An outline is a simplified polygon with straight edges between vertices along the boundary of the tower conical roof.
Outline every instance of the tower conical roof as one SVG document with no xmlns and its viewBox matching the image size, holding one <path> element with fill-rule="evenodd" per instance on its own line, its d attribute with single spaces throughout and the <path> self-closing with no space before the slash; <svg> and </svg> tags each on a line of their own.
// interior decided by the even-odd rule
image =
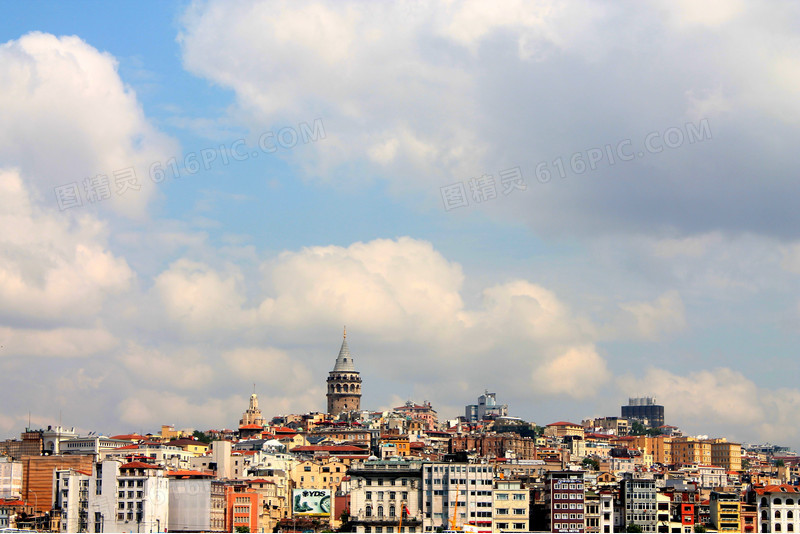
<svg viewBox="0 0 800 534">
<path fill-rule="evenodd" d="M 346 329 L 343 335 L 343 340 L 335 365 L 333 372 L 356 372 L 346 339 Z"/>
</svg>

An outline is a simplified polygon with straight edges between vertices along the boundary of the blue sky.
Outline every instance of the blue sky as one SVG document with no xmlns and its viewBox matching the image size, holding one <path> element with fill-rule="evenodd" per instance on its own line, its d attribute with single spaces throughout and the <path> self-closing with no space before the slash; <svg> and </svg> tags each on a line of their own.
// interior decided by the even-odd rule
<svg viewBox="0 0 800 534">
<path fill-rule="evenodd" d="M 691 433 L 800 445 L 797 423 L 800 392 L 796 385 L 800 261 L 793 148 L 800 137 L 798 11 L 794 4 L 655 2 L 625 7 L 609 4 L 512 2 L 501 9 L 482 3 L 241 2 L 212 3 L 7 3 L 0 52 L 0 174 L 8 229 L 0 248 L 0 332 L 5 339 L 0 368 L 14 380 L 0 424 L 9 436 L 19 431 L 30 411 L 38 424 L 52 424 L 60 407 L 68 424 L 111 433 L 172 424 L 188 428 L 233 426 L 254 380 L 268 414 L 324 409 L 324 378 L 337 353 L 343 323 L 365 382 L 364 405 L 378 410 L 411 399 L 432 401 L 442 417 L 455 417 L 487 387 L 517 415 L 541 423 L 615 414 L 628 395 L 656 395 L 666 406 L 667 420 Z M 91 203 L 82 180 L 133 168 L 141 187 Z M 299 143 L 267 153 L 258 147 L 260 136 L 300 134 Z M 441 188 L 461 184 L 470 205 L 446 210 Z M 77 185 L 83 205 L 60 210 L 56 189 Z M 472 197 L 471 182 L 484 176 L 494 180 L 489 197 Z M 518 167 L 521 188 L 504 193 L 500 174 Z M 169 169 L 173 157 L 179 176 L 152 183 L 153 166 Z M 204 152 L 215 161 L 193 174 L 188 166 Z M 247 160 L 222 162 L 237 140 Z M 303 124 L 323 128 L 302 143 Z"/>
</svg>

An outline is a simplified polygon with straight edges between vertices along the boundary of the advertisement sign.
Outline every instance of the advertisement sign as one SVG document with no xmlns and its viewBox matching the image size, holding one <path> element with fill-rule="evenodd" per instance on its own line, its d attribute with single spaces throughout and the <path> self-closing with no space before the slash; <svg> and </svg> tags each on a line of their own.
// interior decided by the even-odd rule
<svg viewBox="0 0 800 534">
<path fill-rule="evenodd" d="M 330 516 L 331 512 L 331 497 L 330 490 L 295 489 L 293 492 L 293 514 L 300 516 Z"/>
</svg>

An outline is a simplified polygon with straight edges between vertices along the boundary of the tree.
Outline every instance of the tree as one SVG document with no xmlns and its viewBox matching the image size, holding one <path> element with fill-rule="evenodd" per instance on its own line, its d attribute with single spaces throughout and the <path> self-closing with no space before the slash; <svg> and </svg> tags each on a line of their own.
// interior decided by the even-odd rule
<svg viewBox="0 0 800 534">
<path fill-rule="evenodd" d="M 775 462 L 775 466 L 778 467 L 784 467 L 785 465 L 785 461 L 782 459 L 777 459 Z"/>
<path fill-rule="evenodd" d="M 585 469 L 590 469 L 594 471 L 598 471 L 599 469 L 599 463 L 596 459 L 588 457 L 582 460 L 582 464 Z"/>
<path fill-rule="evenodd" d="M 704 526 L 700 524 L 696 524 L 694 528 L 695 533 L 703 533 L 707 532 L 705 527 Z"/>
<path fill-rule="evenodd" d="M 208 444 L 212 441 L 210 437 L 204 433 L 194 429 L 193 433 L 193 437 L 197 440 L 203 443 Z"/>
<path fill-rule="evenodd" d="M 626 526 L 626 532 L 633 533 L 642 533 L 643 531 L 642 527 L 634 523 L 632 523 Z"/>
<path fill-rule="evenodd" d="M 235 528 L 235 532 L 240 533 L 248 533 L 250 532 L 250 528 L 247 526 L 236 526 Z"/>
</svg>

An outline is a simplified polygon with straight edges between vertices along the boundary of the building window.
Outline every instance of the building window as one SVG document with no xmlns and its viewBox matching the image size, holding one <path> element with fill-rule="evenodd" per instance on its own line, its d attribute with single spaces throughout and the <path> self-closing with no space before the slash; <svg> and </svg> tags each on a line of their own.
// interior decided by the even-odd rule
<svg viewBox="0 0 800 534">
<path fill-rule="evenodd" d="M 379 505 L 377 508 L 377 513 L 378 517 L 383 517 L 384 513 L 384 509 L 382 505 Z"/>
</svg>

